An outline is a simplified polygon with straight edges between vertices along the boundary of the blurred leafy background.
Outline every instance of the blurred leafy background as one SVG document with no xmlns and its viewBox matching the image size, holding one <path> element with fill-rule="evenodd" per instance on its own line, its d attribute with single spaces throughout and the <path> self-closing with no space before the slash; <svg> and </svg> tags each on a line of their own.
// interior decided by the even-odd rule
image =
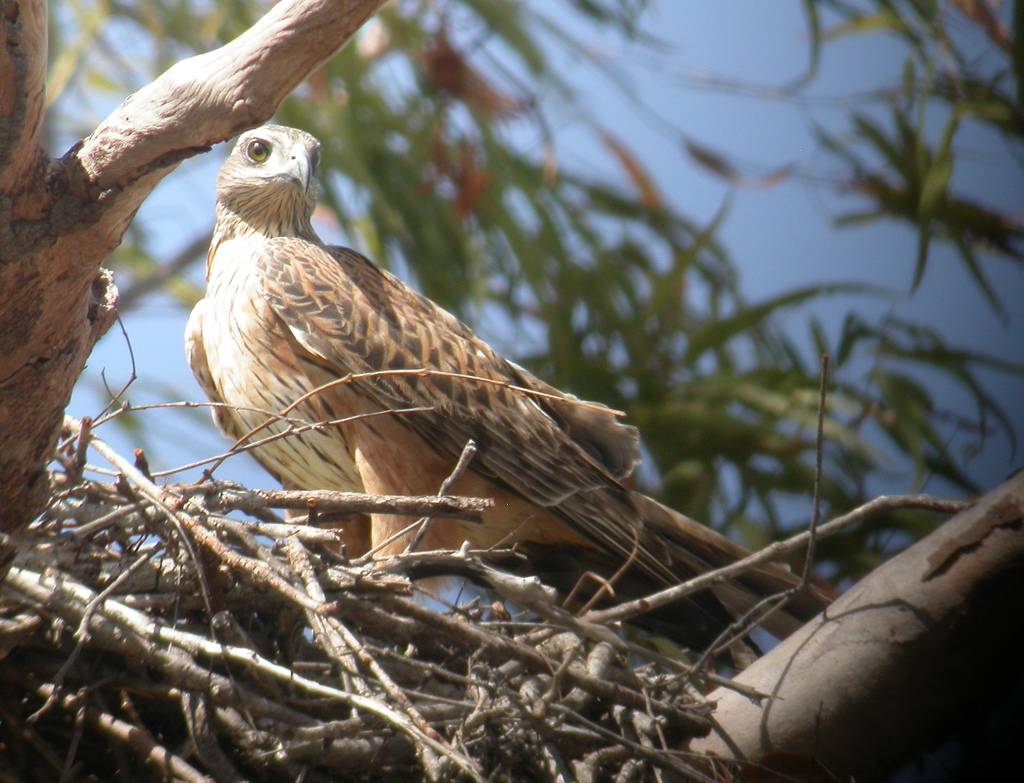
<svg viewBox="0 0 1024 783">
<path fill-rule="evenodd" d="M 808 521 L 812 488 L 820 354 L 832 355 L 823 492 L 826 514 L 841 513 L 885 491 L 969 495 L 996 485 L 1019 464 L 1024 425 L 1024 181 L 1024 2 L 899 0 L 657 3 L 640 0 L 400 0 L 387 6 L 346 49 L 302 85 L 280 110 L 277 121 L 306 129 L 324 141 L 323 196 L 316 224 L 326 240 L 352 244 L 466 320 L 500 350 L 559 387 L 622 409 L 642 431 L 646 460 L 635 479 L 646 491 L 755 547 Z M 182 358 L 181 336 L 189 308 L 202 294 L 205 249 L 213 221 L 213 180 L 226 147 L 182 164 L 145 205 L 111 262 L 119 284 L 124 334 L 113 329 L 97 349 L 72 401 L 72 415 L 94 415 L 131 379 L 122 397 L 134 406 L 97 433 L 126 449 L 143 446 L 156 472 L 214 455 L 226 447 L 202 410 L 138 410 L 147 404 L 203 399 Z M 179 59 L 217 47 L 245 30 L 272 4 L 267 0 L 63 0 L 51 4 L 50 141 L 59 155 L 124 99 Z M 905 512 L 881 518 L 821 550 L 827 574 L 853 578 L 934 524 L 927 515 Z M 254 461 L 230 460 L 217 474 L 269 487 Z M 174 480 L 198 476 L 195 468 L 170 474 Z"/>
</svg>

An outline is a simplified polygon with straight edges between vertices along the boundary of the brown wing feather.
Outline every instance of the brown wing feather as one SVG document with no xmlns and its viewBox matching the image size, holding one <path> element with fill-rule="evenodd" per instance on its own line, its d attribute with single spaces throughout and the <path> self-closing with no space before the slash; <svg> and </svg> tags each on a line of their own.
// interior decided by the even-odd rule
<svg viewBox="0 0 1024 783">
<path fill-rule="evenodd" d="M 571 436 L 563 411 L 555 411 L 548 400 L 500 384 L 554 391 L 496 353 L 456 319 L 359 254 L 340 248 L 324 249 L 303 240 L 280 238 L 269 241 L 256 263 L 268 302 L 285 322 L 298 342 L 336 375 L 409 370 L 410 374 L 383 375 L 357 380 L 352 385 L 383 408 L 432 407 L 436 412 L 402 418 L 430 444 L 456 458 L 470 437 L 479 445 L 472 469 L 494 483 L 533 504 L 551 511 L 596 545 L 628 558 L 637 543 L 632 528 L 638 518 L 630 494 L 607 467 Z M 664 580 L 674 578 L 665 557 L 640 558 Z M 482 382 L 413 372 L 421 369 L 486 379 Z M 635 452 L 635 433 L 623 426 L 622 444 Z M 571 397 L 555 403 L 571 407 Z"/>
<path fill-rule="evenodd" d="M 605 406 L 591 402 L 581 405 L 577 397 L 560 391 L 513 364 L 522 377 L 522 385 L 545 396 L 545 406 L 569 436 L 610 471 L 618 480 L 629 476 L 641 461 L 639 446 L 639 431 L 633 426 L 621 424 L 615 417 L 615 413 Z M 473 335 L 474 340 L 480 341 Z"/>
<path fill-rule="evenodd" d="M 494 478 L 514 487 L 538 505 L 550 506 L 583 489 L 605 486 L 611 473 L 571 439 L 545 409 L 544 401 L 507 387 L 526 385 L 522 372 L 469 333 L 468 328 L 353 251 L 328 253 L 301 240 L 280 239 L 270 242 L 258 261 L 266 298 L 303 347 L 326 364 L 336 375 L 390 372 L 394 374 L 361 379 L 352 384 L 384 408 L 431 406 L 438 414 L 415 419 L 456 457 L 469 436 L 481 441 L 480 465 L 494 464 Z M 541 459 L 548 474 L 504 476 L 506 466 L 519 465 L 525 457 Z M 537 455 L 523 453 L 526 446 L 536 446 Z"/>
</svg>

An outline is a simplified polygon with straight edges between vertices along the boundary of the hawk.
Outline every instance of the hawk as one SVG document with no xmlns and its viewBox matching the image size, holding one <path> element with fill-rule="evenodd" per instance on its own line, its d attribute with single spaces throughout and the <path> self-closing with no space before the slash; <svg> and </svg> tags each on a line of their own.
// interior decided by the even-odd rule
<svg viewBox="0 0 1024 783">
<path fill-rule="evenodd" d="M 237 441 L 258 429 L 255 457 L 287 487 L 362 491 L 377 494 L 436 494 L 471 439 L 478 449 L 451 493 L 492 499 L 482 525 L 437 519 L 422 543 L 423 547 L 457 549 L 465 542 L 480 550 L 511 545 L 546 582 L 568 592 L 587 571 L 610 578 L 629 564 L 613 585 L 618 598 L 640 596 L 743 557 L 748 551 L 713 531 L 627 487 L 623 482 L 640 460 L 637 429 L 620 423 L 612 410 L 556 390 L 497 353 L 455 317 L 352 249 L 324 245 L 310 225 L 319 190 L 315 178 L 321 145 L 305 131 L 267 125 L 242 135 L 218 175 L 216 225 L 208 257 L 206 294 L 192 312 L 185 335 L 188 360 L 205 393 L 215 402 L 214 419 L 224 433 Z M 795 578 L 782 568 L 768 566 L 645 616 L 638 621 L 696 650 L 703 647 L 759 597 L 793 586 Z M 783 637 L 823 607 L 826 599 L 816 591 L 804 591 L 765 624 L 774 635 Z M 346 531 L 348 553 L 360 553 L 403 532 L 410 520 L 377 514 L 365 530 Z M 384 547 L 382 555 L 403 552 L 412 532 Z"/>
</svg>

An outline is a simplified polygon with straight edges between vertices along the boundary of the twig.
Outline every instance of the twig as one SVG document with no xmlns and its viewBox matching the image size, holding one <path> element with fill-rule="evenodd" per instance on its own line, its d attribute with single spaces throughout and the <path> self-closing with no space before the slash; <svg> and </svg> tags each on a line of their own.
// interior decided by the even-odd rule
<svg viewBox="0 0 1024 783">
<path fill-rule="evenodd" d="M 295 537 L 304 542 L 337 544 L 339 534 L 337 530 L 314 527 L 304 523 L 274 523 L 258 522 L 248 519 L 239 519 L 212 514 L 207 517 L 208 523 L 213 527 L 229 530 L 236 534 L 244 533 L 276 539 L 285 539 L 289 537 Z"/>
<path fill-rule="evenodd" d="M 485 660 L 504 663 L 511 659 L 519 661 L 535 672 L 551 672 L 551 665 L 547 658 L 535 649 L 506 638 L 487 633 L 472 625 L 442 615 L 407 599 L 385 595 L 380 598 L 383 605 L 422 622 L 425 626 L 441 632 L 449 639 L 477 652 Z M 619 703 L 638 709 L 646 709 L 645 700 L 641 695 L 618 684 L 589 676 L 582 664 L 578 667 L 572 666 L 565 672 L 566 684 L 588 691 L 603 701 Z M 708 725 L 696 714 L 682 712 L 662 703 L 654 703 L 656 713 L 687 727 L 686 732 L 692 736 L 708 731 Z"/>
<path fill-rule="evenodd" d="M 823 473 L 824 425 L 827 396 L 827 381 L 830 356 L 826 353 L 821 356 L 821 362 L 815 448 L 815 469 L 813 487 L 811 520 L 809 525 L 806 555 L 799 581 L 791 587 L 770 596 L 765 596 L 739 618 L 720 633 L 715 640 L 703 653 L 695 665 L 698 669 L 704 666 L 709 657 L 727 648 L 744 637 L 752 627 L 764 621 L 768 616 L 782 608 L 788 600 L 806 587 L 814 558 L 821 511 L 821 485 Z"/>
<path fill-rule="evenodd" d="M 68 759 L 75 776 L 97 763 L 86 742 L 94 733 L 88 720 L 78 757 L 67 754 L 68 736 L 52 735 L 54 725 L 68 726 L 83 706 L 97 707 L 151 740 L 168 721 L 188 728 L 195 750 L 170 750 L 217 780 L 375 776 L 383 780 L 473 778 L 464 765 L 499 776 L 528 763 L 531 775 L 586 775 L 587 760 L 608 759 L 607 774 L 658 776 L 694 764 L 672 748 L 712 728 L 695 683 L 727 681 L 629 641 L 590 612 L 579 618 L 559 607 L 555 593 L 536 578 L 515 576 L 486 564 L 491 557 L 515 561 L 516 552 L 411 552 L 363 566 L 339 562 L 326 551 L 336 534 L 301 524 L 285 524 L 271 508 L 307 508 L 311 498 L 322 513 L 347 513 L 352 497 L 303 492 L 259 494 L 225 481 L 160 486 L 97 438 L 91 445 L 114 466 L 114 483 L 90 479 L 68 483 L 74 444 L 58 481 L 64 497 L 18 541 L 19 558 L 5 586 L 7 599 L 40 622 L 79 628 L 77 653 L 60 632 L 17 634 L 12 644 L 41 654 L 0 657 L 0 678 L 19 683 L 19 671 L 39 672 L 48 684 L 63 668 L 67 691 L 89 696 L 55 703 L 64 714 L 33 726 Z M 442 595 L 431 608 L 410 597 L 411 578 L 463 575 L 527 611 L 516 622 L 490 619 L 485 605 L 452 606 Z M 163 579 L 191 559 L 193 551 L 202 553 L 216 590 L 218 614 L 206 620 L 193 569 L 185 583 Z M 143 764 L 126 752 L 117 761 L 128 774 L 142 775 Z M 767 697 L 751 689 L 737 689 L 751 699 Z M 355 496 L 356 503 L 378 503 L 380 498 Z M 103 706 L 120 700 L 121 712 Z M 443 489 L 451 492 L 457 471 Z M 176 547 L 179 538 L 194 550 Z"/>
<path fill-rule="evenodd" d="M 807 546 L 811 536 L 810 531 L 804 531 L 786 540 L 774 543 L 730 565 L 708 572 L 679 585 L 664 589 L 649 596 L 623 603 L 615 607 L 591 612 L 584 619 L 597 623 L 605 623 L 625 620 L 674 602 L 739 575 L 764 563 L 782 559 L 791 553 Z M 908 508 L 918 508 L 943 513 L 956 513 L 970 506 L 972 502 L 948 500 L 918 494 L 897 496 L 880 496 L 850 512 L 819 526 L 816 531 L 818 540 L 834 535 L 876 514 Z"/>
<path fill-rule="evenodd" d="M 612 576 L 606 580 L 599 580 L 601 583 L 599 588 L 580 610 L 577 614 L 585 615 L 596 605 L 603 595 L 607 594 L 610 598 L 614 597 L 614 586 L 618 581 L 633 565 L 640 550 L 639 531 L 633 527 L 632 532 L 634 540 L 634 546 L 629 556 Z M 569 605 L 568 597 L 564 604 Z"/>
<path fill-rule="evenodd" d="M 355 421 L 377 417 L 427 412 L 435 410 L 431 407 L 416 407 L 368 412 L 338 419 L 313 422 L 301 421 L 297 424 L 286 418 L 287 413 L 301 401 L 297 401 L 279 414 L 271 413 L 266 420 L 237 441 L 226 451 L 219 456 L 195 462 L 167 471 L 159 472 L 153 475 L 163 476 L 206 465 L 213 465 L 205 471 L 209 475 L 215 471 L 228 459 L 237 454 L 253 451 L 281 439 L 297 436 L 310 431 L 319 431 Z M 248 440 L 254 435 L 278 421 L 288 422 L 284 430 L 269 435 L 256 441 Z"/>
<path fill-rule="evenodd" d="M 402 691 L 366 650 L 347 627 L 335 618 L 323 618 L 323 624 L 340 637 L 353 654 L 366 666 L 382 686 L 386 692 L 403 710 L 423 734 L 443 749 L 441 754 L 475 779 L 483 780 L 475 764 L 469 759 L 451 749 L 416 709 Z M 289 558 L 293 558 L 311 590 L 323 600 L 321 589 L 313 576 L 307 555 L 293 538 L 285 542 L 289 552 Z M 432 765 L 432 759 L 423 759 L 424 768 Z M 427 746 L 422 743 L 418 743 L 418 750 Z"/>
<path fill-rule="evenodd" d="M 217 741 L 210 722 L 211 708 L 205 695 L 186 691 L 181 698 L 182 712 L 189 735 L 195 748 L 195 753 L 214 775 L 217 783 L 246 783 L 246 779 L 241 775 Z M 135 726 L 141 722 L 137 720 Z"/>
<path fill-rule="evenodd" d="M 74 635 L 76 642 L 75 647 L 55 676 L 53 682 L 52 694 L 37 711 L 27 718 L 29 722 L 35 722 L 55 703 L 60 691 L 61 686 L 68 672 L 78 659 L 88 640 L 88 625 L 93 615 L 102 602 L 115 591 L 136 572 L 149 562 L 153 553 L 149 552 L 135 560 L 105 588 L 94 597 L 87 605 Z"/>
<path fill-rule="evenodd" d="M 462 477 L 476 453 L 477 449 L 474 439 L 469 439 L 466 444 L 456 464 L 451 473 L 443 482 L 437 494 L 439 498 L 447 496 L 457 481 Z M 406 548 L 406 553 L 416 551 L 434 522 L 434 516 L 426 516 L 418 522 L 419 528 Z"/>
<path fill-rule="evenodd" d="M 205 496 L 211 508 L 222 511 L 237 510 L 252 514 L 270 508 L 300 510 L 307 510 L 310 501 L 314 501 L 320 513 L 355 514 L 385 513 L 400 516 L 421 516 L 431 514 L 472 522 L 480 522 L 483 511 L 494 505 L 490 499 L 459 496 L 443 496 L 369 495 L 363 493 L 328 490 L 253 490 L 243 489 L 232 483 L 218 480 L 208 480 L 197 484 L 169 484 L 164 489 L 183 497 Z"/>
<path fill-rule="evenodd" d="M 292 409 L 313 396 L 334 387 L 341 385 L 349 385 L 358 381 L 401 376 L 410 377 L 436 377 L 468 381 L 503 388 L 527 396 L 567 405 L 596 411 L 617 417 L 625 417 L 625 412 L 616 410 L 599 403 L 591 402 L 560 394 L 555 394 L 516 385 L 507 380 L 424 368 L 384 370 L 350 374 L 322 385 L 295 401 L 287 410 Z"/>
<path fill-rule="evenodd" d="M 327 622 L 327 618 L 304 608 L 308 622 L 315 638 L 329 658 L 337 662 L 361 695 L 371 698 L 370 689 L 363 682 L 353 652 L 344 652 L 345 643 L 335 627 Z M 326 602 L 326 597 L 320 584 L 316 578 L 306 552 L 301 546 L 297 537 L 293 536 L 285 539 L 285 550 L 290 563 L 305 584 L 306 590 L 310 597 L 321 603 Z"/>
<path fill-rule="evenodd" d="M 141 732 L 139 727 L 122 721 L 108 713 L 83 705 L 81 709 L 85 720 L 101 731 L 126 745 L 141 757 L 163 770 L 165 774 L 188 783 L 216 783 L 212 778 L 205 776 L 167 748 L 156 743 L 148 733 Z M 42 683 L 35 690 L 48 701 L 57 692 L 54 686 Z M 63 699 L 71 707 L 73 697 L 68 696 Z"/>
<path fill-rule="evenodd" d="M 109 637 L 117 638 L 116 626 L 128 626 L 139 638 L 173 646 L 191 655 L 201 654 L 215 660 L 235 661 L 255 668 L 262 673 L 315 695 L 360 708 L 377 716 L 411 736 L 415 740 L 425 743 L 440 755 L 447 755 L 446 748 L 432 738 L 424 735 L 406 716 L 377 701 L 345 692 L 304 677 L 257 654 L 252 650 L 207 640 L 194 634 L 158 625 L 143 614 L 108 598 L 97 611 L 90 628 L 93 633 L 105 633 Z M 7 584 L 22 593 L 44 603 L 53 596 L 57 584 L 46 577 L 13 567 L 9 573 Z M 60 585 L 79 605 L 87 605 L 95 595 L 82 585 L 65 580 Z M 483 779 L 474 768 L 460 765 L 464 772 L 482 783 Z M 102 618 L 113 624 L 115 628 L 105 628 L 97 622 Z M 227 687 L 229 692 L 234 689 L 225 681 L 221 687 Z"/>
<path fill-rule="evenodd" d="M 818 412 L 815 445 L 815 468 L 812 503 L 812 513 L 808 536 L 807 550 L 801 580 L 801 587 L 806 584 L 814 559 L 819 521 L 821 512 L 821 485 L 823 473 L 824 425 L 827 390 L 827 380 L 829 364 L 829 356 L 826 352 L 821 358 L 820 382 Z"/>
<path fill-rule="evenodd" d="M 110 462 L 152 502 L 156 505 L 170 521 L 183 526 L 202 544 L 211 550 L 225 563 L 238 571 L 266 584 L 285 594 L 299 604 L 329 614 L 329 607 L 315 606 L 308 597 L 280 578 L 265 563 L 238 554 L 223 544 L 195 518 L 188 514 L 172 509 L 168 504 L 168 493 L 157 486 L 137 469 L 106 444 L 93 438 L 92 446 Z M 68 418 L 69 426 L 74 427 L 77 423 Z M 215 614 L 209 606 L 210 615 Z M 198 558 L 193 558 L 198 567 Z"/>
<path fill-rule="evenodd" d="M 69 476 L 71 483 L 76 483 L 81 480 L 86 462 L 86 453 L 89 443 L 90 435 L 93 424 L 93 420 L 89 417 L 83 417 L 78 428 L 78 439 L 72 464 L 73 469 Z"/>
</svg>

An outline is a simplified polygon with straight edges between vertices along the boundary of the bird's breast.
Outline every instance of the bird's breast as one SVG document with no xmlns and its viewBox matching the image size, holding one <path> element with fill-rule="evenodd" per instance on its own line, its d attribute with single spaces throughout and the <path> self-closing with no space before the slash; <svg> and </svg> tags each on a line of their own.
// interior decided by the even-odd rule
<svg viewBox="0 0 1024 783">
<path fill-rule="evenodd" d="M 329 423 L 345 417 L 348 412 L 334 409 L 303 369 L 289 331 L 260 293 L 262 286 L 250 261 L 259 247 L 238 238 L 219 245 L 211 266 L 202 325 L 202 339 L 207 358 L 209 374 L 229 413 L 218 423 L 228 436 L 236 439 L 245 436 L 247 444 L 256 444 L 252 454 L 277 477 L 299 488 L 359 491 L 362 486 L 340 426 Z"/>
</svg>

